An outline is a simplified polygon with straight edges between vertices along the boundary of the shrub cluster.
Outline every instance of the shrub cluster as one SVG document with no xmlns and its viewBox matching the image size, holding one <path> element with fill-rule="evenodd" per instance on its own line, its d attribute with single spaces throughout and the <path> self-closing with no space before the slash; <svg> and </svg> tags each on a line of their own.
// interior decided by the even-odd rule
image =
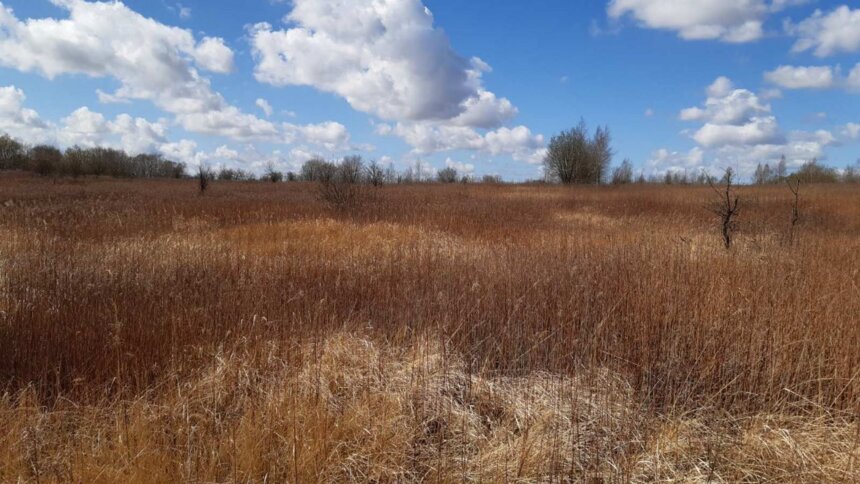
<svg viewBox="0 0 860 484">
<path fill-rule="evenodd" d="M 590 133 L 584 119 L 578 126 L 568 131 L 563 131 L 551 139 L 544 162 L 545 175 L 547 179 L 565 184 L 600 184 L 606 176 L 613 154 L 610 131 L 607 127 L 598 127 L 593 137 Z"/>
</svg>

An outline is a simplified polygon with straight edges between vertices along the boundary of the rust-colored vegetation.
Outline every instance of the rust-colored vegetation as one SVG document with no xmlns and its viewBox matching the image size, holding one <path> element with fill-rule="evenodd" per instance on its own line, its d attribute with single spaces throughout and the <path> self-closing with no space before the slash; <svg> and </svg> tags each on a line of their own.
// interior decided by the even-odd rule
<svg viewBox="0 0 860 484">
<path fill-rule="evenodd" d="M 0 482 L 202 482 L 603 481 L 848 482 L 860 480 L 860 196 L 855 185 L 803 186 L 799 222 L 792 223 L 794 196 L 785 186 L 737 187 L 742 207 L 730 251 L 725 248 L 719 220 L 708 209 L 712 188 L 638 185 L 597 188 L 501 185 L 410 185 L 367 188 L 363 202 L 347 210 L 324 203 L 315 184 L 216 182 L 200 197 L 196 180 L 53 181 L 24 175 L 0 176 Z"/>
</svg>

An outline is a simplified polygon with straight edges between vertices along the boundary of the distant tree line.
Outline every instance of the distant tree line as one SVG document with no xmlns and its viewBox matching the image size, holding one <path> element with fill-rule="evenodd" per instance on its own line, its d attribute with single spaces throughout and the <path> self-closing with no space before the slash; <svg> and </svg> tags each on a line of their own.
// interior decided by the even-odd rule
<svg viewBox="0 0 860 484">
<path fill-rule="evenodd" d="M 109 148 L 87 148 L 75 147 L 62 151 L 55 147 L 47 145 L 39 145 L 28 147 L 7 135 L 2 135 L 0 139 L 0 170 L 19 170 L 32 172 L 44 176 L 52 175 L 76 177 L 83 176 L 109 176 L 123 178 L 181 178 L 186 176 L 186 165 L 172 161 L 158 154 L 143 154 L 131 156 L 122 151 Z"/>
<path fill-rule="evenodd" d="M 330 161 L 320 158 L 312 158 L 303 164 L 298 174 L 288 173 L 286 177 L 290 180 L 299 180 L 309 182 L 330 182 L 334 180 L 350 184 L 363 184 L 377 186 L 390 184 L 439 183 L 443 184 L 464 183 L 472 183 L 478 181 L 468 174 L 462 174 L 454 167 L 447 167 L 439 170 L 434 173 L 426 169 L 421 161 L 417 161 L 414 166 L 407 167 L 404 171 L 397 171 L 392 164 L 384 167 L 376 161 L 365 162 L 360 156 L 353 155 L 345 157 L 340 160 Z M 479 182 L 490 184 L 498 184 L 503 183 L 502 177 L 496 175 L 484 175 Z"/>
<path fill-rule="evenodd" d="M 860 183 L 860 162 L 854 165 L 847 166 L 841 173 L 833 168 L 821 165 L 814 159 L 805 163 L 793 174 L 788 173 L 785 157 L 782 157 L 776 166 L 772 167 L 768 164 L 758 164 L 753 176 L 753 183 L 758 185 L 782 183 L 787 181 L 790 177 L 798 182 L 805 184 L 818 183 L 835 183 L 839 182 L 850 183 Z"/>
<path fill-rule="evenodd" d="M 695 172 L 671 170 L 661 175 L 652 175 L 647 177 L 642 173 L 635 177 L 632 163 L 627 159 L 610 171 L 610 167 L 614 153 L 611 143 L 612 137 L 608 127 L 598 127 L 593 134 L 583 120 L 578 125 L 551 138 L 543 163 L 545 182 L 566 184 L 585 184 L 596 185 L 606 183 L 614 185 L 622 185 L 634 183 L 643 183 L 674 185 L 707 185 L 718 181 L 703 169 Z M 789 174 L 785 156 L 773 168 L 768 164 L 758 164 L 753 176 L 753 184 L 784 183 L 790 178 L 804 184 L 845 182 L 850 183 L 860 182 L 860 162 L 841 171 L 818 164 L 814 159 L 804 164 L 794 173 Z M 725 175 L 721 182 L 725 183 Z"/>
</svg>

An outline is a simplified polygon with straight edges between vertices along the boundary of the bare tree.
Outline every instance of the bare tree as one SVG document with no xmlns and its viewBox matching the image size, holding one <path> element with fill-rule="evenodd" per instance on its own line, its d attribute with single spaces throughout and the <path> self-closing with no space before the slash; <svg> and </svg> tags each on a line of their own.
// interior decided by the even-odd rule
<svg viewBox="0 0 860 484">
<path fill-rule="evenodd" d="M 273 183 L 277 183 L 283 181 L 284 177 L 283 173 L 277 170 L 274 162 L 270 161 L 266 164 L 266 169 L 264 175 L 264 179 L 269 181 Z"/>
<path fill-rule="evenodd" d="M 30 151 L 30 161 L 33 167 L 33 171 L 42 176 L 47 176 L 59 170 L 63 157 L 62 152 L 53 146 L 43 145 L 34 146 Z"/>
<path fill-rule="evenodd" d="M 209 186 L 209 183 L 212 177 L 212 173 L 202 162 L 198 168 L 197 178 L 199 191 L 199 193 L 201 196 L 205 193 Z"/>
<path fill-rule="evenodd" d="M 800 178 L 796 176 L 792 176 L 787 179 L 786 182 L 793 196 L 792 213 L 789 235 L 789 245 L 793 245 L 794 241 L 795 230 L 800 220 L 799 207 L 799 199 L 801 181 Z"/>
<path fill-rule="evenodd" d="M 447 184 L 456 182 L 458 178 L 458 173 L 455 167 L 447 167 L 442 169 L 437 172 L 437 182 Z"/>
<path fill-rule="evenodd" d="M 725 172 L 723 179 L 724 187 L 718 187 L 709 179 L 709 184 L 716 194 L 718 198 L 709 206 L 712 212 L 720 217 L 722 236 L 726 249 L 730 249 L 733 242 L 734 234 L 737 229 L 737 223 L 736 219 L 739 213 L 739 197 L 736 193 L 733 183 L 734 179 L 734 171 L 729 167 Z"/>
<path fill-rule="evenodd" d="M 16 169 L 23 168 L 25 164 L 25 158 L 26 150 L 22 143 L 7 135 L 2 135 L 0 138 L 0 170 L 5 169 Z"/>
<path fill-rule="evenodd" d="M 374 159 L 367 167 L 366 172 L 367 182 L 376 187 L 382 186 L 386 181 L 386 174 L 384 169 Z"/>
<path fill-rule="evenodd" d="M 613 185 L 629 184 L 633 182 L 633 169 L 631 161 L 629 159 L 625 159 L 620 166 L 616 168 L 613 172 L 611 182 Z"/>
<path fill-rule="evenodd" d="M 344 157 L 339 166 L 339 175 L 342 180 L 343 181 L 350 184 L 356 184 L 360 183 L 364 170 L 364 164 L 361 156 L 354 155 Z"/>
<path fill-rule="evenodd" d="M 321 200 L 338 210 L 347 210 L 360 205 L 363 200 L 363 193 L 360 176 L 362 166 L 360 157 L 346 157 L 339 164 L 324 162 L 318 166 L 319 172 L 319 196 Z"/>
</svg>

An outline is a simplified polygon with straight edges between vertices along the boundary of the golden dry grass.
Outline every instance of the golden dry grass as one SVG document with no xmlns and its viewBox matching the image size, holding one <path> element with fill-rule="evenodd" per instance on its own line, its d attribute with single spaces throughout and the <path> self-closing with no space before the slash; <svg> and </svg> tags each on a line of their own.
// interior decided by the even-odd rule
<svg viewBox="0 0 860 484">
<path fill-rule="evenodd" d="M 334 213 L 318 202 L 312 184 L 216 183 L 206 196 L 198 196 L 192 181 L 98 181 L 55 183 L 25 176 L 0 177 L 0 383 L 0 482 L 401 482 L 405 481 L 780 482 L 860 481 L 860 193 L 852 186 L 804 186 L 801 227 L 795 245 L 787 244 L 790 193 L 780 187 L 742 188 L 742 229 L 733 251 L 725 252 L 708 210 L 709 189 L 676 187 L 568 188 L 537 186 L 415 186 L 382 188 L 357 210 Z"/>
</svg>

